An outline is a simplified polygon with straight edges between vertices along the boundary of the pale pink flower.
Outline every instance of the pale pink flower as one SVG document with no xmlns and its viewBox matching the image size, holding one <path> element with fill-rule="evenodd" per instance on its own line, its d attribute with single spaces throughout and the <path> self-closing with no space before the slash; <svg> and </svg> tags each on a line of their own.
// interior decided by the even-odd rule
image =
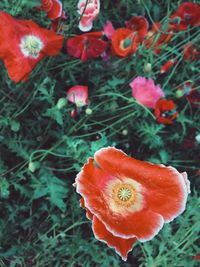
<svg viewBox="0 0 200 267">
<path fill-rule="evenodd" d="M 87 4 L 87 1 L 85 0 L 79 0 L 78 7 L 78 12 L 80 16 L 79 26 L 78 24 L 78 26 L 81 31 L 86 32 L 91 30 L 92 28 L 94 19 L 98 16 L 100 8 L 100 0 L 89 0 Z"/>
<path fill-rule="evenodd" d="M 105 36 L 109 39 L 111 39 L 113 34 L 115 31 L 115 30 L 112 23 L 108 20 L 107 20 L 105 24 L 103 26 L 103 31 Z"/>
<path fill-rule="evenodd" d="M 132 96 L 140 103 L 149 108 L 154 108 L 157 101 L 158 100 L 166 95 L 164 93 L 162 90 L 159 86 L 154 84 L 154 82 L 151 78 L 147 79 L 144 77 L 138 76 L 140 77 L 135 78 L 129 85 L 131 86 L 132 90 Z"/>
<path fill-rule="evenodd" d="M 67 92 L 67 97 L 70 102 L 75 104 L 78 107 L 82 107 L 88 104 L 88 86 L 78 85 L 71 87 Z"/>
</svg>

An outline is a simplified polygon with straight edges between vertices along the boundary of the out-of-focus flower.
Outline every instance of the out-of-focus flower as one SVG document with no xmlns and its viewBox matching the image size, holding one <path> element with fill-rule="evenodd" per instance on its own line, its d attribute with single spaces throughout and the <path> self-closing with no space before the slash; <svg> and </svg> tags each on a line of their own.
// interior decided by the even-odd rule
<svg viewBox="0 0 200 267">
<path fill-rule="evenodd" d="M 193 108 L 198 107 L 200 104 L 200 92 L 195 89 L 196 88 L 194 84 L 190 81 L 183 83 L 183 86 L 179 87 L 177 91 L 176 90 L 176 95 L 178 98 L 183 97 L 185 96 L 188 100 Z"/>
<path fill-rule="evenodd" d="M 187 2 L 183 2 L 179 7 L 177 11 L 170 16 L 171 22 L 170 22 L 178 32 L 179 31 L 187 30 L 188 26 L 195 26 L 200 25 L 200 7 L 197 3 Z"/>
<path fill-rule="evenodd" d="M 175 61 L 176 60 L 172 59 L 168 61 L 161 67 L 160 72 L 162 74 L 166 73 L 169 69 L 170 70 L 175 63 Z"/>
<path fill-rule="evenodd" d="M 140 76 L 136 78 L 130 83 L 130 85 L 132 89 L 132 96 L 140 103 L 149 108 L 154 108 L 156 103 L 158 100 L 159 99 L 165 96 L 164 93 L 159 86 L 154 84 L 154 82 L 151 78 L 147 79 L 144 77 L 140 77 Z"/>
<path fill-rule="evenodd" d="M 171 100 L 161 99 L 156 102 L 154 113 L 157 121 L 163 124 L 172 124 L 174 119 L 178 116 L 178 112 L 176 110 L 176 106 L 174 102 Z"/>
<path fill-rule="evenodd" d="M 134 54 L 138 47 L 138 42 L 137 33 L 132 30 L 125 28 L 120 28 L 116 30 L 115 31 L 112 35 L 111 44 L 112 54 L 121 57 L 126 57 L 132 54 Z"/>
<path fill-rule="evenodd" d="M 145 17 L 141 16 L 136 16 L 134 17 L 127 22 L 126 23 L 126 27 L 137 33 L 137 35 L 139 42 L 142 42 L 148 31 L 149 24 L 148 23 L 148 22 Z"/>
<path fill-rule="evenodd" d="M 62 2 L 58 0 L 41 0 L 42 6 L 39 8 L 46 12 L 49 19 L 54 20 L 58 18 L 64 17 L 63 6 L 62 7 Z"/>
<path fill-rule="evenodd" d="M 48 18 L 52 21 L 51 24 L 51 28 L 53 31 L 57 31 L 60 19 L 66 19 L 65 12 L 64 13 L 62 2 L 59 0 L 41 0 L 42 6 L 38 8 L 41 10 L 42 10 L 47 13 Z"/>
<path fill-rule="evenodd" d="M 3 60 L 8 72 L 9 77 L 14 81 L 17 82 L 26 80 L 38 62 L 46 56 L 53 56 L 57 55 L 62 47 L 63 43 L 63 36 L 56 35 L 55 32 L 42 28 L 38 25 L 32 21 L 26 20 L 18 20 L 14 18 L 10 15 L 6 13 L 1 11 L 0 14 L 0 58 Z"/>
<path fill-rule="evenodd" d="M 82 107 L 86 105 L 88 105 L 88 86 L 78 85 L 71 87 L 67 92 L 67 97 L 70 102 L 75 104 L 77 108 L 78 107 Z"/>
<path fill-rule="evenodd" d="M 132 250 L 133 245 L 137 239 L 142 242 L 150 240 L 160 231 L 164 224 L 173 220 L 184 211 L 189 191 L 189 183 L 186 173 L 179 173 L 174 167 L 165 167 L 164 165 L 154 164 L 134 159 L 128 156 L 123 152 L 113 147 L 109 147 L 101 149 L 95 153 L 94 158 L 89 158 L 87 163 L 83 167 L 81 172 L 77 175 L 75 184 L 76 190 L 82 197 L 80 204 L 82 208 L 86 209 L 86 215 L 92 222 L 92 229 L 96 238 L 104 242 L 110 247 L 114 248 L 124 261 L 126 260 L 128 252 Z"/>
<path fill-rule="evenodd" d="M 115 30 L 112 23 L 108 20 L 107 20 L 105 24 L 103 26 L 103 32 L 105 36 L 109 39 L 111 39 L 113 34 L 115 31 Z"/>
<path fill-rule="evenodd" d="M 87 33 L 74 37 L 68 39 L 67 42 L 67 53 L 71 56 L 78 58 L 79 58 L 83 61 L 90 59 L 99 57 L 106 49 L 108 44 L 104 41 L 101 39 L 104 33 L 100 32 L 90 32 L 92 33 Z"/>
<path fill-rule="evenodd" d="M 78 12 L 80 16 L 79 26 L 78 24 L 78 26 L 80 30 L 84 32 L 89 31 L 91 30 L 93 26 L 93 22 L 98 15 L 100 10 L 100 0 L 92 0 L 88 1 L 84 0 L 79 0 L 78 5 Z"/>
<path fill-rule="evenodd" d="M 200 260 L 200 254 L 198 254 L 194 256 L 191 258 L 194 260 Z"/>
<path fill-rule="evenodd" d="M 193 61 L 197 60 L 198 56 L 199 58 L 200 52 L 200 51 L 197 50 L 197 48 L 195 48 L 191 42 L 187 44 L 183 47 L 183 57 L 184 59 L 189 61 Z"/>
</svg>

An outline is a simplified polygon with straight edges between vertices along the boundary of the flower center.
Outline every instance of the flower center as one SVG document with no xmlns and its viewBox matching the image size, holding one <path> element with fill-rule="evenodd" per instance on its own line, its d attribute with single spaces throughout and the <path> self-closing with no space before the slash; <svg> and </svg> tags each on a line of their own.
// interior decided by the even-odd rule
<svg viewBox="0 0 200 267">
<path fill-rule="evenodd" d="M 184 17 L 185 22 L 189 22 L 192 18 L 192 15 L 187 13 L 186 14 L 185 12 Z"/>
<path fill-rule="evenodd" d="M 136 193 L 134 188 L 131 184 L 127 183 L 117 183 L 119 184 L 115 184 L 112 190 L 112 198 L 114 199 L 115 203 L 121 206 L 129 207 L 133 204 L 134 204 L 136 196 Z"/>
<path fill-rule="evenodd" d="M 123 201 L 127 201 L 131 198 L 132 194 L 131 190 L 129 188 L 123 187 L 118 190 L 118 195 L 117 195 L 119 199 Z"/>
<path fill-rule="evenodd" d="M 133 44 L 135 36 L 136 33 L 134 32 L 130 34 L 127 38 L 123 39 L 120 43 L 120 48 L 123 50 L 125 50 L 131 47 Z"/>
<path fill-rule="evenodd" d="M 20 45 L 21 50 L 25 57 L 37 58 L 39 55 L 39 54 L 43 47 L 44 46 L 42 40 L 37 37 L 33 35 L 27 35 L 22 38 Z"/>
</svg>

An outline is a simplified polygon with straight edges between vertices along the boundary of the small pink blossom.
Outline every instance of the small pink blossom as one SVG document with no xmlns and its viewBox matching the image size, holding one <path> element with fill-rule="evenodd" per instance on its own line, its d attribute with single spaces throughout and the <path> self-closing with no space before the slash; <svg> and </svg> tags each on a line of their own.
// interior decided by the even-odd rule
<svg viewBox="0 0 200 267">
<path fill-rule="evenodd" d="M 88 104 L 88 86 L 78 85 L 71 87 L 67 92 L 67 97 L 70 102 L 75 104 L 78 107 L 82 107 Z"/>
<path fill-rule="evenodd" d="M 132 96 L 140 103 L 149 108 L 154 108 L 157 101 L 161 98 L 165 96 L 164 92 L 163 92 L 159 86 L 154 84 L 154 82 L 151 78 L 147 79 L 144 77 L 138 76 L 140 77 L 135 78 L 129 85 L 131 86 L 132 90 Z"/>
<path fill-rule="evenodd" d="M 100 8 L 100 0 L 89 0 L 87 4 L 87 1 L 85 0 L 79 0 L 78 7 L 78 12 L 80 16 L 79 26 L 78 24 L 78 26 L 81 31 L 86 32 L 91 30 L 92 28 L 94 19 L 98 16 Z"/>
<path fill-rule="evenodd" d="M 113 34 L 115 31 L 115 30 L 112 23 L 108 20 L 107 20 L 105 24 L 103 26 L 103 31 L 105 36 L 109 39 L 111 39 Z"/>
</svg>

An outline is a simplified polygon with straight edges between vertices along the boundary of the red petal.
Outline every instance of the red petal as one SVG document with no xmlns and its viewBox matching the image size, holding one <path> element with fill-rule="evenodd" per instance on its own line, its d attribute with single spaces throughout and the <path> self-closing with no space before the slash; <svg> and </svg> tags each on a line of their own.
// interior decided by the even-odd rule
<svg viewBox="0 0 200 267">
<path fill-rule="evenodd" d="M 128 252 L 132 250 L 132 247 L 135 242 L 136 242 L 136 238 L 125 239 L 118 237 L 115 236 L 107 230 L 104 224 L 95 216 L 94 215 L 92 223 L 93 229 L 94 234 L 97 239 L 104 242 L 110 247 L 114 248 L 117 253 L 121 256 L 124 261 L 128 260 L 127 259 Z"/>
<path fill-rule="evenodd" d="M 62 3 L 58 0 L 52 0 L 53 4 L 51 9 L 47 14 L 50 19 L 53 20 L 62 16 Z"/>
<path fill-rule="evenodd" d="M 129 157 L 121 151 L 114 148 L 108 147 L 110 148 L 104 148 L 95 153 L 95 159 L 102 169 L 109 172 L 112 172 L 113 175 L 119 175 L 131 178 L 140 183 L 144 189 L 143 194 L 144 194 L 147 207 L 154 212 L 161 214 L 166 222 L 172 220 L 184 211 L 187 197 L 187 185 L 185 181 L 187 177 L 183 177 L 175 168 L 171 167 L 166 167 L 163 165 L 153 164 L 146 162 L 140 161 Z"/>
<path fill-rule="evenodd" d="M 93 214 L 97 216 L 105 224 L 107 229 L 114 235 L 125 239 L 130 238 L 136 237 L 142 241 L 145 241 L 153 238 L 163 226 L 163 220 L 161 215 L 152 212 L 145 207 L 144 206 L 145 210 L 124 216 L 123 214 L 117 213 L 112 210 L 109 205 L 109 198 L 105 195 L 105 190 L 107 182 L 111 181 L 116 178 L 104 170 L 98 168 L 93 164 L 93 160 L 90 158 L 88 163 L 84 165 L 83 171 L 78 175 L 76 179 L 77 187 L 77 192 L 81 194 L 84 199 L 86 208 Z"/>
</svg>

